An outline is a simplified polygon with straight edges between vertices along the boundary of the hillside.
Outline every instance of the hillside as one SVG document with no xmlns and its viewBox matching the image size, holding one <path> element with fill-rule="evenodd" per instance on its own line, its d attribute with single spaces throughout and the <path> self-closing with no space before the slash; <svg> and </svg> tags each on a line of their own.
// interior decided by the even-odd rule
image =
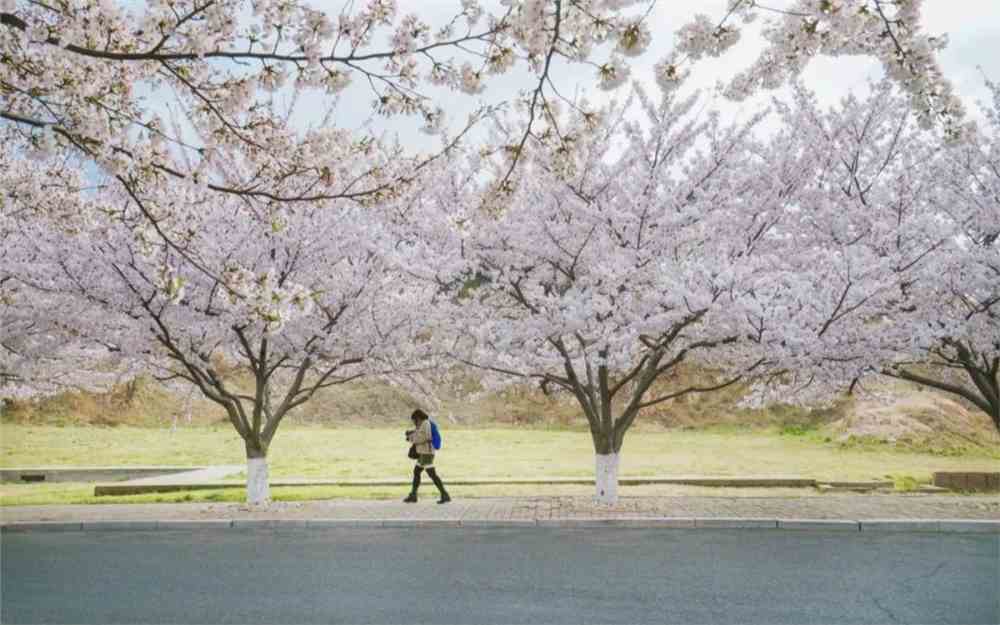
<svg viewBox="0 0 1000 625">
<path fill-rule="evenodd" d="M 737 406 L 745 389 L 734 386 L 713 394 L 691 395 L 654 406 L 638 417 L 638 428 L 698 428 L 771 427 L 792 435 L 813 435 L 846 443 L 883 443 L 953 453 L 969 447 L 1000 447 L 1000 438 L 986 416 L 942 394 L 903 383 L 890 383 L 881 390 L 879 398 L 845 398 L 828 408 L 811 410 L 804 407 L 776 404 L 754 411 Z M 432 401 L 401 387 L 374 381 L 358 381 L 326 390 L 286 419 L 300 425 L 368 427 L 399 425 L 416 406 L 427 408 L 444 423 L 461 427 L 520 426 L 586 428 L 586 424 L 573 398 L 565 394 L 545 396 L 536 388 L 516 387 L 497 393 L 470 394 L 462 397 L 443 389 L 434 389 Z M 7 402 L 2 417 L 3 422 L 58 425 L 190 427 L 227 421 L 223 409 L 193 393 L 177 396 L 151 380 L 139 379 L 105 394 L 69 393 L 34 402 Z M 692 378 L 700 373 L 690 370 L 681 373 L 682 378 Z"/>
</svg>

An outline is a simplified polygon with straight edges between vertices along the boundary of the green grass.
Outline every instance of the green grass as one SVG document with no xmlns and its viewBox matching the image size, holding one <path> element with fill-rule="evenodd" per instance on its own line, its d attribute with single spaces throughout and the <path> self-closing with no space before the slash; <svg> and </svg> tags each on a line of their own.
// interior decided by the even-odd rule
<svg viewBox="0 0 1000 625">
<path fill-rule="evenodd" d="M 917 482 L 927 482 L 935 470 L 996 470 L 997 450 L 974 450 L 960 456 L 903 451 L 890 445 L 829 442 L 820 431 L 809 428 L 746 429 L 719 427 L 699 430 L 636 429 L 627 435 L 620 470 L 625 476 L 679 475 L 799 475 L 824 479 L 861 480 L 905 475 Z M 244 464 L 242 439 L 229 427 L 154 428 L 73 426 L 60 427 L 0 424 L 0 467 L 44 466 L 171 465 Z M 542 428 L 444 428 L 444 448 L 436 462 L 443 477 L 592 477 L 593 455 L 589 433 L 577 430 Z M 271 477 L 324 478 L 328 479 L 407 478 L 411 469 L 401 428 L 362 428 L 288 427 L 280 429 L 269 452 Z M 92 502 L 92 487 L 78 485 L 3 485 L 0 504 Z M 299 498 L 398 496 L 398 489 L 336 490 L 309 489 L 276 490 L 276 497 Z M 157 494 L 119 499 L 131 502 L 241 500 L 242 490 L 227 490 L 214 493 L 205 491 L 172 495 Z M 491 495 L 507 493 L 500 486 L 474 490 Z M 540 493 L 538 487 L 514 490 L 522 494 Z M 110 503 L 118 499 L 101 497 L 99 501 Z"/>
<path fill-rule="evenodd" d="M 912 492 L 918 490 L 921 485 L 929 482 L 929 480 L 920 480 L 910 475 L 897 474 L 886 476 L 893 481 L 895 490 L 899 492 Z"/>
<path fill-rule="evenodd" d="M 127 503 L 132 504 L 202 502 L 245 502 L 245 489 L 237 488 L 169 493 L 154 493 L 126 496 L 108 496 L 94 497 L 94 484 L 64 483 L 31 485 L 19 484 L 0 484 L 0 504 L 5 506 L 28 505 L 95 504 Z M 396 498 L 400 490 L 387 488 L 357 489 L 347 489 L 339 487 L 310 487 L 306 488 L 272 488 L 272 498 L 277 501 L 297 501 L 317 499 L 351 498 L 372 499 Z"/>
<path fill-rule="evenodd" d="M 122 426 L 117 427 L 24 425 L 4 423 L 0 425 L 0 467 L 33 466 L 177 465 L 182 466 L 208 464 L 241 464 L 246 461 L 242 440 L 231 426 L 179 428 L 175 429 Z"/>
<path fill-rule="evenodd" d="M 779 433 L 784 436 L 804 436 L 817 434 L 818 427 L 814 424 L 787 424 L 780 427 Z"/>
<path fill-rule="evenodd" d="M 221 502 L 240 503 L 245 502 L 245 489 L 237 488 L 170 493 L 155 493 L 127 496 L 93 496 L 93 484 L 65 484 L 0 484 L 0 502 L 3 506 L 85 504 L 135 504 L 196 502 L 201 503 Z M 628 496 L 656 496 L 781 497 L 822 496 L 812 489 L 790 488 L 722 488 L 676 485 L 645 485 L 625 487 L 621 494 Z M 276 501 L 298 501 L 344 499 L 387 500 L 403 499 L 409 487 L 354 487 L 316 486 L 312 487 L 277 487 L 271 489 L 272 499 Z M 519 485 L 449 486 L 448 490 L 455 499 L 498 497 L 593 496 L 593 487 L 586 485 L 551 485 L 541 486 Z M 432 484 L 426 482 L 420 489 L 420 497 L 429 501 L 437 498 L 437 493 Z"/>
</svg>

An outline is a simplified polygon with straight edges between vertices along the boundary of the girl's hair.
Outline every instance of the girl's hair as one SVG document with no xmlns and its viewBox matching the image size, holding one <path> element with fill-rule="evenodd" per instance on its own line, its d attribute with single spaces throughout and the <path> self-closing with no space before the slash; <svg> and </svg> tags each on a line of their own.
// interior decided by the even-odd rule
<svg viewBox="0 0 1000 625">
<path fill-rule="evenodd" d="M 419 409 L 415 409 L 411 415 L 411 420 L 415 421 L 429 419 L 429 417 L 426 413 Z"/>
</svg>

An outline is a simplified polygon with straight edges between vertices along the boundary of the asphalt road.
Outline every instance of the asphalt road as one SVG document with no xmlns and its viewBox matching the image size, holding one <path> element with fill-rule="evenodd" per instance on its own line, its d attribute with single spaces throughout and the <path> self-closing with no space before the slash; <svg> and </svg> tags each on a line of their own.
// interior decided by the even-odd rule
<svg viewBox="0 0 1000 625">
<path fill-rule="evenodd" d="M 1000 537 L 995 535 L 784 531 L 779 530 L 513 529 L 308 529 L 124 532 L 6 533 L 1 540 L 0 620 L 4 623 L 177 623 L 580 623 L 1000 623 Z"/>
</svg>

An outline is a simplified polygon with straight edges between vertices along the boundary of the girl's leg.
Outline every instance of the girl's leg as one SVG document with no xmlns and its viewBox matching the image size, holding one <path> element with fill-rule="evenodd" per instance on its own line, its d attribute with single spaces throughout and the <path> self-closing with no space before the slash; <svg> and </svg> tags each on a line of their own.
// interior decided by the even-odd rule
<svg viewBox="0 0 1000 625">
<path fill-rule="evenodd" d="M 437 502 L 443 504 L 452 500 L 446 490 L 441 478 L 437 475 L 436 471 L 432 466 L 426 470 L 440 493 L 440 500 Z"/>
<path fill-rule="evenodd" d="M 417 493 L 421 480 L 421 473 L 423 472 L 423 468 L 417 463 L 414 467 L 412 482 L 411 492 L 404 500 L 404 502 L 411 503 L 417 502 Z"/>
</svg>

